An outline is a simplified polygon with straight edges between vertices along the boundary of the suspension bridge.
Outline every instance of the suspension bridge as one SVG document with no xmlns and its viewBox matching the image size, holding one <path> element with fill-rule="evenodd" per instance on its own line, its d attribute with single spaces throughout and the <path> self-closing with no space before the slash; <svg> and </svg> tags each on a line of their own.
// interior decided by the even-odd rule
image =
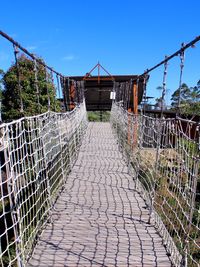
<svg viewBox="0 0 200 267">
<path fill-rule="evenodd" d="M 166 89 L 167 63 L 176 56 L 180 57 L 180 90 L 181 90 L 185 51 L 199 41 L 200 37 L 187 44 L 183 44 L 179 50 L 142 74 L 116 81 L 109 75 L 105 78 L 115 96 L 111 103 L 107 101 L 107 106 L 111 106 L 110 122 L 88 122 L 85 95 L 85 81 L 94 83 L 88 72 L 84 79 L 65 77 L 29 52 L 5 33 L 0 32 L 3 37 L 13 44 L 18 77 L 17 87 L 19 94 L 19 103 L 21 118 L 0 124 L 1 177 L 0 182 L 0 262 L 1 266 L 114 266 L 156 266 L 160 267 L 177 266 L 200 266 L 200 238 L 199 151 L 200 145 L 199 122 L 180 117 L 178 108 L 175 117 L 166 117 L 162 104 L 160 116 L 149 115 L 143 107 L 138 114 L 138 104 L 141 100 L 141 96 L 146 97 L 146 87 L 150 72 L 164 65 L 162 103 L 163 105 Z M 47 112 L 31 116 L 24 116 L 26 107 L 23 102 L 23 89 L 20 74 L 22 70 L 19 65 L 18 50 L 22 51 L 33 60 L 36 96 L 36 101 L 41 110 L 38 66 L 42 65 L 46 72 L 46 79 L 51 78 L 52 84 L 56 79 L 58 90 L 62 91 L 64 107 L 62 112 L 51 111 L 50 94 L 47 87 Z M 97 76 L 93 86 L 101 91 L 101 99 L 105 96 L 101 86 L 101 77 Z M 92 97 L 89 102 L 92 106 Z M 98 62 L 97 67 L 101 67 Z"/>
</svg>

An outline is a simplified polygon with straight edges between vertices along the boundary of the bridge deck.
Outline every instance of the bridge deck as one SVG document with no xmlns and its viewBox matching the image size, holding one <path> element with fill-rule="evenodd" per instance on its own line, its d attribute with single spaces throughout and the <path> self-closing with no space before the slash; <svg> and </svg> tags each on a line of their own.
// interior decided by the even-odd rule
<svg viewBox="0 0 200 267">
<path fill-rule="evenodd" d="M 87 132 L 80 150 L 78 159 L 69 176 L 64 190 L 61 194 L 55 206 L 52 216 L 52 224 L 47 225 L 40 238 L 28 266 L 96 266 L 142 266 L 146 267 L 151 266 L 167 267 L 171 265 L 170 261 L 162 244 L 162 240 L 153 225 L 147 224 L 149 212 L 144 201 L 134 189 L 134 182 L 132 177 L 128 174 L 128 170 L 121 153 L 119 152 L 116 140 L 112 133 L 111 128 L 109 123 L 90 123 Z"/>
</svg>

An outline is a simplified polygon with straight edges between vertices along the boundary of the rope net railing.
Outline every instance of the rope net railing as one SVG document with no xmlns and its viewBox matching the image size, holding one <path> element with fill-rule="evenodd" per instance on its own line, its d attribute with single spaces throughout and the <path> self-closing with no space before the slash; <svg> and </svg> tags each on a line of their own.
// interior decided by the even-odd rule
<svg viewBox="0 0 200 267">
<path fill-rule="evenodd" d="M 35 116 L 22 118 L 13 122 L 0 125 L 0 131 L 1 135 L 0 144 L 1 162 L 0 169 L 0 266 L 24 266 L 31 254 L 36 241 L 44 226 L 51 218 L 51 211 L 60 191 L 63 187 L 67 179 L 67 175 L 76 159 L 79 147 L 87 125 L 87 121 L 85 103 L 78 104 L 73 111 L 64 113 L 47 112 L 43 114 Z"/>
<path fill-rule="evenodd" d="M 175 266 L 199 266 L 200 262 L 200 196 L 199 187 L 200 183 L 199 176 L 200 169 L 199 162 L 200 162 L 199 151 L 200 146 L 199 123 L 194 122 L 177 117 L 171 119 L 155 118 L 143 115 L 134 115 L 124 110 L 120 102 L 118 103 L 113 103 L 111 115 L 111 122 L 114 130 L 117 135 L 120 146 L 127 159 L 135 177 L 135 188 L 139 190 L 149 206 L 150 212 L 149 222 L 153 222 L 162 236 L 164 244 Z"/>
</svg>

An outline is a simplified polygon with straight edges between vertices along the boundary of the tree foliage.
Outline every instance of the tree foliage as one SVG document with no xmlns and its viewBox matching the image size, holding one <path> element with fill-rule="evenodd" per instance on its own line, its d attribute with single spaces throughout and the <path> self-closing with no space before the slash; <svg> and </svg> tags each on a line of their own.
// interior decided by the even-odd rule
<svg viewBox="0 0 200 267">
<path fill-rule="evenodd" d="M 162 102 L 162 97 L 158 97 L 160 98 L 156 98 L 155 101 L 155 108 L 157 109 L 161 109 L 162 108 L 162 104 L 163 100 Z"/>
<path fill-rule="evenodd" d="M 160 97 L 156 98 L 155 101 L 155 108 L 157 109 L 161 109 L 163 107 L 164 110 L 166 107 L 166 103 L 164 98 L 163 100 L 161 95 Z M 163 88 L 163 86 L 157 86 L 157 88 L 156 89 L 161 92 L 162 92 Z"/>
<path fill-rule="evenodd" d="M 3 82 L 3 77 L 4 73 L 2 69 L 0 69 L 0 98 L 2 98 Z"/>
<path fill-rule="evenodd" d="M 179 97 L 180 95 L 180 106 L 179 106 L 181 114 L 196 115 L 200 115 L 200 79 L 194 87 L 188 87 L 188 85 L 184 83 L 182 84 L 181 89 L 181 90 L 178 89 L 172 94 L 171 99 L 172 102 L 171 103 L 173 109 L 177 109 L 178 107 L 178 103 Z"/>
<path fill-rule="evenodd" d="M 20 90 L 18 84 L 18 74 L 16 64 L 13 64 L 3 76 L 3 85 L 4 89 L 2 91 L 2 114 L 4 120 L 10 120 L 19 118 L 23 116 L 27 116 L 34 115 L 40 113 L 46 112 L 48 109 L 48 91 L 49 93 L 51 106 L 51 110 L 59 111 L 59 105 L 55 95 L 55 88 L 53 83 L 49 74 L 48 74 L 46 82 L 46 73 L 45 69 L 42 64 L 37 64 L 37 76 L 39 92 L 39 107 L 38 104 L 38 98 L 36 90 L 36 85 L 34 67 L 34 62 L 22 54 L 18 59 L 20 84 L 21 88 L 21 97 L 23 104 L 23 114 L 20 110 Z"/>
</svg>

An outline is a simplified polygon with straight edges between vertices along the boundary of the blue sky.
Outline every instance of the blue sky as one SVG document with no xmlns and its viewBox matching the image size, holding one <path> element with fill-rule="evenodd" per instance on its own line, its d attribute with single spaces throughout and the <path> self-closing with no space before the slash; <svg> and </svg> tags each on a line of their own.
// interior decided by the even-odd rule
<svg viewBox="0 0 200 267">
<path fill-rule="evenodd" d="M 19 1 L 1 1 L 1 7 L 0 28 L 7 33 L 32 52 L 42 57 L 46 63 L 65 75 L 83 75 L 87 72 L 99 61 L 111 74 L 140 74 L 146 69 L 162 60 L 165 55 L 169 55 L 179 48 L 182 42 L 188 42 L 200 34 L 200 0 L 185 1 L 175 0 L 162 1 L 156 0 L 130 1 L 132 0 L 107 0 L 96 1 L 92 0 L 78 1 L 56 0 L 58 1 L 37 0 Z M 195 48 L 187 51 L 186 56 L 185 68 L 183 79 L 190 86 L 194 85 L 200 77 L 200 42 Z M 167 79 L 167 86 L 168 90 L 167 99 L 168 104 L 172 92 L 178 87 L 179 71 L 179 57 L 169 63 L 169 75 Z M 0 68 L 6 69 L 13 60 L 12 47 L 8 42 L 0 38 Z M 155 88 L 162 84 L 162 75 L 163 67 L 152 73 L 148 86 L 148 95 L 158 97 L 159 93 Z"/>
</svg>

